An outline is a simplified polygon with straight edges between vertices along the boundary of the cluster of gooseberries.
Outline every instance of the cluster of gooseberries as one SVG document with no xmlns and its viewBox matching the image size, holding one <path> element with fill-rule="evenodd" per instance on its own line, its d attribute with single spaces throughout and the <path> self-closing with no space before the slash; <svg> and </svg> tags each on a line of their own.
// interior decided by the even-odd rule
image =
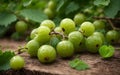
<svg viewBox="0 0 120 75">
<path fill-rule="evenodd" d="M 88 51 L 92 53 L 96 53 L 100 50 L 99 49 L 104 43 L 106 41 L 112 44 L 113 43 L 117 42 L 119 39 L 119 33 L 117 31 L 113 30 L 108 31 L 106 34 L 104 34 L 101 32 L 95 31 L 97 30 L 104 29 L 105 27 L 105 22 L 101 20 L 95 20 L 93 23 L 89 21 L 85 21 L 85 16 L 82 14 L 76 14 L 73 20 L 69 18 L 66 18 L 61 21 L 59 26 L 58 27 L 54 27 L 56 26 L 54 22 L 51 20 L 45 20 L 41 23 L 39 27 L 35 29 L 33 29 L 30 35 L 31 39 L 26 45 L 26 46 L 28 49 L 28 55 L 29 53 L 31 57 L 37 56 L 40 62 L 44 63 L 48 63 L 52 62 L 56 59 L 57 55 L 63 58 L 67 58 L 71 57 L 77 52 Z M 56 42 L 54 46 L 50 43 L 52 38 L 55 38 L 60 41 L 58 42 Z M 79 29 L 78 26 L 76 29 L 76 25 L 79 25 Z M 82 16 L 82 20 L 81 18 Z M 53 39 L 52 41 L 54 41 Z"/>
<path fill-rule="evenodd" d="M 104 34 L 102 32 L 96 31 L 99 30 L 106 28 L 105 21 L 99 20 L 95 20 L 93 23 L 89 21 L 86 21 L 86 17 L 82 14 L 76 14 L 73 20 L 69 18 L 64 18 L 66 19 L 61 20 L 60 24 L 57 28 L 55 24 L 52 20 L 45 20 L 41 23 L 39 27 L 32 30 L 30 36 L 31 40 L 26 44 L 27 52 L 30 56 L 31 57 L 37 57 L 40 62 L 43 63 L 49 63 L 54 62 L 57 57 L 58 56 L 62 58 L 68 58 L 72 57 L 75 53 L 78 53 L 87 51 L 91 53 L 96 53 L 100 52 L 100 54 L 104 52 L 103 50 L 105 46 L 107 51 L 106 53 L 106 58 L 109 57 L 111 57 L 114 53 L 114 51 L 112 51 L 113 53 L 109 53 L 109 49 L 114 47 L 109 45 L 108 48 L 104 45 L 106 41 L 107 42 L 110 44 L 116 43 L 119 39 L 119 35 L 118 31 L 114 30 L 110 30 Z M 11 61 L 11 65 L 13 67 L 17 65 L 12 65 L 12 63 L 16 62 L 17 60 L 23 63 L 24 64 L 23 61 L 24 63 L 23 59 L 17 56 L 16 57 L 16 61 L 13 60 L 15 60 L 15 56 Z M 17 68 L 19 69 L 22 65 L 20 67 L 18 66 Z M 16 70 L 16 66 L 15 68 Z"/>
</svg>

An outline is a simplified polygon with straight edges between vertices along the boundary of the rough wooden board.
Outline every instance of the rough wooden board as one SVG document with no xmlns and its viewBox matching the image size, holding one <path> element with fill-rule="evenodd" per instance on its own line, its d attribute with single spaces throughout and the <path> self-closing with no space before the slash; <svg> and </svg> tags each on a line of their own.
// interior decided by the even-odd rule
<svg viewBox="0 0 120 75">
<path fill-rule="evenodd" d="M 25 58 L 26 64 L 23 70 L 17 71 L 18 72 L 11 70 L 10 70 L 6 72 L 0 74 L 1 75 L 9 75 L 11 71 L 12 72 L 14 72 L 10 75 L 37 75 L 41 75 L 39 74 L 44 75 L 120 75 L 120 57 L 119 59 L 120 55 L 120 51 L 116 51 L 115 55 L 116 56 L 110 59 L 106 60 L 101 59 L 101 57 L 99 55 L 95 54 L 85 53 L 81 53 L 79 57 L 80 59 L 85 61 L 85 62 L 89 64 L 90 68 L 89 70 L 82 71 L 78 71 L 70 68 L 68 64 L 69 60 L 72 60 L 74 57 L 72 59 L 66 60 L 58 58 L 56 60 L 53 64 L 41 64 L 38 60 L 37 58 L 30 58 L 28 54 L 26 53 L 21 54 L 21 56 L 23 56 Z M 15 50 L 19 47 L 17 46 L 21 46 L 25 45 L 25 42 L 16 42 L 12 40 L 10 40 L 2 39 L 1 41 L 0 39 L 0 44 L 2 47 L 2 49 L 6 49 L 6 47 L 10 49 L 13 49 Z M 119 58 L 116 58 L 117 57 Z"/>
</svg>

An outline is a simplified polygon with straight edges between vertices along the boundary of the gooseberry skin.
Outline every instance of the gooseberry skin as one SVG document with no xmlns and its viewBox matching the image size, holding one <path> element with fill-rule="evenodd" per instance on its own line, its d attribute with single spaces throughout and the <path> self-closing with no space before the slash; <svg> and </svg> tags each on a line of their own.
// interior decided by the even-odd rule
<svg viewBox="0 0 120 75">
<path fill-rule="evenodd" d="M 34 40 L 38 41 L 40 45 L 42 45 L 49 41 L 50 39 L 50 34 L 49 36 L 50 30 L 51 29 L 46 26 L 41 26 L 37 28 L 37 35 L 34 39 Z"/>
<path fill-rule="evenodd" d="M 24 67 L 25 63 L 24 59 L 20 56 L 18 55 L 14 56 L 13 56 L 10 61 L 10 67 L 15 70 L 19 70 Z"/>
<path fill-rule="evenodd" d="M 78 14 L 76 14 L 73 19 L 76 25 L 79 25 L 83 23 L 86 19 L 85 15 L 80 13 Z"/>
<path fill-rule="evenodd" d="M 44 11 L 44 13 L 49 17 L 47 18 L 51 18 L 50 19 L 54 17 L 54 13 L 50 8 L 46 8 Z"/>
<path fill-rule="evenodd" d="M 28 54 L 32 57 L 36 57 L 37 55 L 38 50 L 40 46 L 39 44 L 40 43 L 35 40 L 30 40 L 26 45 L 26 46 L 28 50 L 27 49 Z"/>
<path fill-rule="evenodd" d="M 17 32 L 21 34 L 22 34 L 27 30 L 28 26 L 24 21 L 18 21 L 15 26 L 16 32 Z"/>
<path fill-rule="evenodd" d="M 55 27 L 55 23 L 51 20 L 45 20 L 39 25 L 42 26 L 46 26 L 50 28 L 52 31 Z"/>
<path fill-rule="evenodd" d="M 33 29 L 30 34 L 30 38 L 33 39 L 37 36 L 38 32 L 37 33 L 37 28 L 35 29 Z"/>
<path fill-rule="evenodd" d="M 106 38 L 107 42 L 111 43 L 112 44 L 118 42 L 119 38 L 119 33 L 118 32 L 114 30 L 111 30 L 106 33 Z"/>
<path fill-rule="evenodd" d="M 55 61 L 57 54 L 56 56 L 56 51 L 52 46 L 48 45 L 42 45 L 38 50 L 38 51 L 37 55 L 40 62 L 43 63 L 50 63 L 54 61 Z"/>
<path fill-rule="evenodd" d="M 75 24 L 73 20 L 69 18 L 67 18 L 63 19 L 60 23 L 60 27 L 64 30 L 64 33 L 68 35 L 69 33 L 75 30 Z"/>
<path fill-rule="evenodd" d="M 50 0 L 48 3 L 48 8 L 52 10 L 55 10 L 56 6 L 56 2 L 52 0 Z"/>
<path fill-rule="evenodd" d="M 92 53 L 97 53 L 99 48 L 103 43 L 101 38 L 95 35 L 91 35 L 93 36 L 89 36 L 86 40 L 85 42 L 87 50 Z"/>
<path fill-rule="evenodd" d="M 90 22 L 86 22 L 88 21 L 84 22 L 83 22 L 80 27 L 79 29 L 83 34 L 83 35 L 87 37 L 93 34 L 95 30 L 95 29 L 94 25 Z"/>
<path fill-rule="evenodd" d="M 82 32 L 81 34 L 79 31 L 75 31 L 71 32 L 68 36 L 68 40 L 72 42 L 74 46 L 75 52 L 80 52 L 81 51 L 79 47 L 80 47 L 80 43 L 82 42 L 83 38 Z"/>
<path fill-rule="evenodd" d="M 101 37 L 102 41 L 104 42 L 105 41 L 105 37 L 103 33 L 99 32 L 94 32 L 93 35 L 95 35 L 99 37 Z"/>
<path fill-rule="evenodd" d="M 58 55 L 63 58 L 68 58 L 73 56 L 74 52 L 74 47 L 72 43 L 69 41 L 65 40 L 63 41 L 62 41 L 58 43 L 56 48 L 57 50 Z"/>
<path fill-rule="evenodd" d="M 94 25 L 96 30 L 100 29 L 104 29 L 105 27 L 105 22 L 101 20 L 97 20 L 93 22 Z"/>
</svg>

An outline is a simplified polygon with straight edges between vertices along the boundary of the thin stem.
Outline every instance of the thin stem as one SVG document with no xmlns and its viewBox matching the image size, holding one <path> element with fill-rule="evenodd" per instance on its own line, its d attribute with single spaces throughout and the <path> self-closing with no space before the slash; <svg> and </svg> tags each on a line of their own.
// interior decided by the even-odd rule
<svg viewBox="0 0 120 75">
<path fill-rule="evenodd" d="M 102 17 L 94 17 L 92 18 L 99 19 L 103 19 L 108 20 L 106 19 L 113 20 L 120 20 L 120 18 L 114 18 Z"/>
<path fill-rule="evenodd" d="M 16 54 L 21 54 L 22 53 L 27 51 L 25 50 L 29 49 L 24 47 L 22 48 L 21 48 L 17 50 L 19 52 Z"/>
<path fill-rule="evenodd" d="M 65 39 L 69 38 L 62 33 L 53 31 L 49 34 L 52 35 L 53 35 L 53 34 L 62 36 L 63 39 Z"/>
<path fill-rule="evenodd" d="M 111 26 L 114 30 L 120 30 L 120 28 L 117 28 L 115 27 L 110 19 L 107 19 L 107 20 Z"/>
</svg>

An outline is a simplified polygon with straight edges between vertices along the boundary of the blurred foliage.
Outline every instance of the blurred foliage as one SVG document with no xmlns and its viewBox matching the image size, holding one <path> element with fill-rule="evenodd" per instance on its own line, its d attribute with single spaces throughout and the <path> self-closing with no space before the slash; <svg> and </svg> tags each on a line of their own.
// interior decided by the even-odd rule
<svg viewBox="0 0 120 75">
<path fill-rule="evenodd" d="M 62 19 L 66 17 L 71 18 L 73 19 L 74 15 L 78 13 L 83 13 L 87 16 L 87 20 L 92 20 L 93 16 L 104 16 L 112 18 L 119 17 L 120 17 L 119 13 L 120 9 L 120 0 L 115 0 L 117 1 L 111 0 L 51 0 L 54 1 L 56 3 L 56 7 L 53 13 L 53 9 L 52 11 L 52 15 L 55 15 L 51 18 L 49 18 L 49 16 L 44 13 L 44 9 L 47 8 L 48 8 L 48 4 L 50 0 L 0 0 L 0 26 L 2 33 L 1 31 L 0 36 L 4 34 L 6 30 L 7 26 L 8 26 L 14 22 L 19 21 L 17 20 L 22 20 L 28 23 L 30 24 L 28 25 L 34 25 L 32 28 L 42 22 L 43 20 L 48 19 L 52 19 L 56 24 L 57 26 L 61 19 Z"/>
</svg>

